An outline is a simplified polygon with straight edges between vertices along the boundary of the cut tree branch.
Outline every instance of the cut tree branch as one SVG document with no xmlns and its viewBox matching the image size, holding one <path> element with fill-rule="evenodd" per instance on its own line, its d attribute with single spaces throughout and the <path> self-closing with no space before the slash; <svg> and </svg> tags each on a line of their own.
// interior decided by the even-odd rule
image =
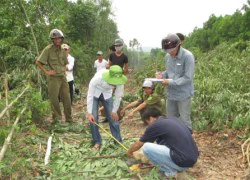
<svg viewBox="0 0 250 180">
<path fill-rule="evenodd" d="M 4 157 L 6 150 L 7 152 L 8 145 L 9 145 L 13 135 L 14 131 L 19 120 L 21 116 L 24 112 L 26 109 L 26 107 L 24 107 L 20 114 L 16 119 L 7 138 L 6 138 L 3 146 L 0 153 L 0 160 L 1 162 Z"/>
<path fill-rule="evenodd" d="M 0 114 L 0 119 L 1 119 L 7 110 L 11 107 L 12 107 L 12 106 L 14 103 L 15 102 L 29 89 L 29 86 L 28 86 L 15 98 L 17 99 L 15 99 L 7 106 L 5 108 Z"/>
<path fill-rule="evenodd" d="M 99 156 L 87 157 L 82 160 L 95 159 L 102 159 L 115 158 L 120 158 L 124 156 L 125 155 L 111 155 L 107 156 Z"/>
</svg>

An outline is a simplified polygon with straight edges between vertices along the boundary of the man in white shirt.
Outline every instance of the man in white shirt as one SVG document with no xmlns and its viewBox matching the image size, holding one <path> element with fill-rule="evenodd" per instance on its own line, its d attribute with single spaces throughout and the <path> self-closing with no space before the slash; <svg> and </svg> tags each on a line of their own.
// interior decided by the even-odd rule
<svg viewBox="0 0 250 180">
<path fill-rule="evenodd" d="M 73 101 L 74 88 L 74 84 L 73 69 L 75 60 L 76 59 L 69 54 L 70 52 L 70 46 L 67 44 L 62 44 L 62 49 L 64 49 L 68 62 L 68 64 L 66 66 L 66 78 L 69 85 L 70 95 L 71 101 L 71 105 Z"/>
<path fill-rule="evenodd" d="M 101 102 L 104 107 L 105 112 L 109 123 L 111 133 L 117 140 L 121 142 L 122 140 L 120 132 L 120 128 L 119 117 L 117 111 L 120 105 L 121 99 L 124 93 L 124 85 L 127 81 L 127 77 L 123 75 L 123 71 L 121 67 L 117 65 L 113 65 L 115 66 L 111 66 L 109 70 L 101 70 L 97 72 L 91 80 L 89 84 L 87 99 L 87 113 L 88 111 L 87 117 L 90 122 L 91 132 L 94 144 L 93 150 L 99 150 L 102 140 L 100 134 L 99 129 L 96 123 L 98 123 L 98 116 L 99 102 Z M 112 92 L 115 87 L 115 92 L 113 93 Z M 112 93 L 114 97 L 112 99 Z"/>
<path fill-rule="evenodd" d="M 95 68 L 96 68 L 97 73 L 99 70 L 106 69 L 107 65 L 108 65 L 108 61 L 104 59 L 103 58 L 103 52 L 102 51 L 98 51 L 97 54 L 97 60 L 95 60 L 94 67 Z"/>
</svg>

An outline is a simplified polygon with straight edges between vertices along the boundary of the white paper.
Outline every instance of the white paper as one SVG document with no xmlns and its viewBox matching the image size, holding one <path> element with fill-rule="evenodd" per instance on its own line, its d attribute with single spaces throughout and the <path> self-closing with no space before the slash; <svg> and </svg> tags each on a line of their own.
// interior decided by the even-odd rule
<svg viewBox="0 0 250 180">
<path fill-rule="evenodd" d="M 162 82 L 163 80 L 164 79 L 152 78 L 145 78 L 145 80 L 149 80 L 153 82 Z"/>
</svg>

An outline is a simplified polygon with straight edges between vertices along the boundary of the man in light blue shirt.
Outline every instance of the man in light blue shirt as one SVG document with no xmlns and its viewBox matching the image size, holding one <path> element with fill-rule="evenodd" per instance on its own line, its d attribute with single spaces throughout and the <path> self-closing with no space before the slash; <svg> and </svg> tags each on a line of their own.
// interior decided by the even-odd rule
<svg viewBox="0 0 250 180">
<path fill-rule="evenodd" d="M 191 113 L 191 98 L 194 94 L 194 85 L 193 83 L 195 62 L 193 54 L 189 51 L 181 47 L 181 42 L 179 38 L 176 34 L 170 34 L 162 40 L 162 47 L 167 53 L 165 58 L 167 71 L 164 74 L 164 78 L 162 84 L 166 85 L 168 90 L 167 95 L 168 99 L 167 108 L 167 113 L 169 117 L 174 116 L 180 118 L 188 128 L 192 131 Z"/>
</svg>

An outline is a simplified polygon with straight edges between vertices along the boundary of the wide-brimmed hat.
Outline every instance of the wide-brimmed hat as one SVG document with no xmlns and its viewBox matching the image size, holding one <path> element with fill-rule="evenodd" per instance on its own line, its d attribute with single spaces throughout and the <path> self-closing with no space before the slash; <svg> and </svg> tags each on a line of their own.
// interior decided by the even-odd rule
<svg viewBox="0 0 250 180">
<path fill-rule="evenodd" d="M 127 79 L 127 78 L 124 74 L 123 76 L 123 71 L 121 67 L 117 65 L 114 65 L 110 67 L 109 71 L 103 73 L 102 78 L 104 80 L 109 84 L 114 85 L 122 85 L 126 83 Z"/>
</svg>

